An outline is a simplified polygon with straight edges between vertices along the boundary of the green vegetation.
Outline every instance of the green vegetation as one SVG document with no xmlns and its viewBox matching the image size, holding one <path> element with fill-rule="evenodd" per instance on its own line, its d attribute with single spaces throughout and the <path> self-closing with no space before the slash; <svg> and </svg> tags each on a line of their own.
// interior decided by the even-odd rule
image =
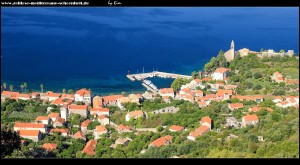
<svg viewBox="0 0 300 165">
<path fill-rule="evenodd" d="M 182 85 L 184 85 L 192 81 L 192 80 L 189 79 L 177 78 L 172 82 L 171 87 L 171 89 L 172 87 L 174 91 L 178 91 Z"/>
<path fill-rule="evenodd" d="M 209 73 L 218 67 L 227 67 L 231 68 L 230 77 L 230 84 L 237 84 L 236 93 L 241 95 L 264 94 L 264 101 L 258 104 L 254 101 L 241 101 L 235 98 L 220 102 L 213 101 L 206 108 L 199 108 L 198 104 L 180 100 L 173 100 L 169 103 L 165 103 L 161 97 L 157 97 L 153 100 L 145 100 L 139 105 L 135 103 L 127 103 L 123 105 L 127 111 L 122 111 L 118 107 L 110 106 L 110 120 L 117 125 L 122 124 L 137 128 L 153 128 L 158 132 L 144 131 L 134 129 L 133 132 L 118 133 L 114 125 L 106 125 L 108 133 L 101 136 L 97 141 L 94 157 L 81 152 L 87 141 L 63 136 L 58 133 L 44 136 L 43 140 L 37 143 L 27 139 L 28 146 L 20 145 L 20 137 L 11 131 L 12 126 L 15 121 L 33 121 L 38 115 L 46 115 L 46 108 L 50 106 L 49 103 L 33 100 L 26 101 L 22 100 L 17 101 L 8 99 L 1 103 L 1 123 L 8 128 L 1 128 L 1 139 L 5 141 L 5 145 L 1 144 L 1 158 L 47 158 L 51 157 L 60 158 L 168 158 L 175 156 L 182 158 L 299 158 L 299 110 L 294 107 L 284 108 L 278 108 L 272 100 L 273 95 L 300 95 L 296 92 L 297 86 L 271 82 L 270 76 L 276 71 L 280 71 L 286 76 L 297 78 L 299 64 L 294 57 L 279 57 L 259 59 L 256 55 L 251 54 L 243 58 L 238 55 L 231 63 L 227 63 L 224 56 L 224 52 L 220 51 L 218 56 L 205 65 L 205 70 Z M 256 125 L 240 128 L 224 127 L 227 117 L 231 116 L 241 121 L 243 116 L 248 112 L 248 108 L 259 105 L 262 109 L 257 113 L 259 121 Z M 193 142 L 187 139 L 188 134 L 200 126 L 200 119 L 205 116 L 209 116 L 212 120 L 212 130 L 198 137 Z M 72 135 L 81 129 L 75 126 L 80 124 L 86 119 L 77 114 L 72 114 L 67 121 Z M 159 138 L 168 135 L 172 136 L 172 144 L 159 147 L 149 147 L 150 143 Z M 129 121 L 125 121 L 125 115 L 130 111 L 138 110 L 142 110 L 148 115 L 135 119 L 131 118 Z M 178 107 L 179 111 L 175 113 L 154 114 L 152 111 L 171 106 Z M 175 79 L 171 86 L 176 92 L 183 85 L 192 81 L 185 79 Z M 87 140 L 94 139 L 92 131 L 100 123 L 94 119 L 88 127 Z M 45 143 L 58 143 L 57 149 L 52 152 L 45 151 L 40 147 Z M 119 137 L 132 139 L 127 145 L 116 145 L 114 149 L 111 147 Z M 233 111 L 229 110 L 228 103 L 243 103 L 245 107 Z M 170 125 L 177 125 L 185 127 L 185 131 L 179 132 L 169 132 Z M 211 93 L 210 86 L 205 83 L 204 93 Z M 53 111 L 58 111 L 59 107 L 52 105 Z M 273 108 L 273 112 L 267 111 L 267 107 Z M 227 138 L 234 134 L 237 138 Z M 192 77 L 197 77 L 195 71 Z M 67 93 L 74 93 L 70 89 Z M 146 150 L 145 154 L 140 152 Z M 76 104 L 83 104 L 82 101 Z"/>
</svg>

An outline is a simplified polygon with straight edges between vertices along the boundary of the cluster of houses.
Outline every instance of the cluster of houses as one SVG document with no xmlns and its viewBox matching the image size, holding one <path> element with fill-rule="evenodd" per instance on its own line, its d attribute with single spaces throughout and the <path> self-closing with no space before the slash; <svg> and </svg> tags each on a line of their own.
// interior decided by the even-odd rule
<svg viewBox="0 0 300 165">
<path fill-rule="evenodd" d="M 22 94 L 18 92 L 4 91 L 1 94 L 1 102 L 6 98 L 18 100 L 38 99 L 49 102 L 60 107 L 60 113 L 51 113 L 47 116 L 38 116 L 34 122 L 28 123 L 16 122 L 14 126 L 14 131 L 17 131 L 21 137 L 33 140 L 35 142 L 40 142 L 45 135 L 50 134 L 58 133 L 64 136 L 69 136 L 76 139 L 82 139 L 86 141 L 86 135 L 88 131 L 88 126 L 94 121 L 101 123 L 92 130 L 94 138 L 86 143 L 86 145 L 82 151 L 87 154 L 94 155 L 95 146 L 97 145 L 97 139 L 109 132 L 105 125 L 110 125 L 120 133 L 127 132 L 132 132 L 133 128 L 122 124 L 117 125 L 109 120 L 110 111 L 106 106 L 118 106 L 121 110 L 125 110 L 124 104 L 129 102 L 139 104 L 146 99 L 153 99 L 154 95 L 148 92 L 142 94 L 132 94 L 128 96 L 121 95 L 101 96 L 92 97 L 91 92 L 86 89 L 80 89 L 74 94 L 67 94 L 55 93 L 51 91 L 44 93 L 33 92 L 29 94 Z M 202 82 L 212 80 L 208 78 L 194 79 L 189 83 L 182 86 L 178 92 L 174 92 L 173 88 L 163 88 L 159 90 L 159 94 L 166 102 L 170 101 L 170 97 L 174 99 L 181 99 L 189 101 L 193 103 L 197 102 L 200 108 L 208 106 L 211 101 L 220 101 L 227 100 L 231 98 L 235 98 L 239 100 L 251 100 L 258 103 L 262 102 L 264 98 L 260 95 L 246 96 L 236 95 L 235 90 L 238 86 L 225 84 L 228 79 L 228 73 L 230 70 L 226 68 L 218 68 L 212 75 L 212 79 L 219 81 L 214 84 L 210 84 L 212 93 L 204 95 L 204 92 L 197 87 L 204 88 Z M 208 132 L 212 129 L 212 119 L 208 116 L 204 116 L 200 122 L 200 127 L 189 133 L 186 139 L 194 140 L 198 137 Z M 248 125 L 254 125 L 259 122 L 257 114 L 248 114 L 242 117 L 242 122 L 237 122 L 237 120 L 231 117 L 226 119 L 228 126 L 240 126 L 244 127 Z M 287 96 L 284 98 L 280 96 L 275 96 L 273 101 L 278 106 L 284 108 L 291 106 L 299 107 L 299 96 Z M 74 134 L 70 134 L 70 128 L 65 128 L 68 118 L 73 114 L 78 114 L 86 120 L 80 124 L 80 130 Z M 172 136 L 168 135 L 159 138 L 150 143 L 149 147 L 154 146 L 159 147 L 172 143 Z M 146 113 L 141 110 L 128 112 L 125 117 L 125 121 L 129 121 L 133 118 L 136 119 L 142 117 L 147 117 Z M 117 144 L 126 145 L 132 140 L 129 138 L 118 138 L 111 147 L 115 148 Z M 284 81 L 282 74 L 276 71 L 271 77 L 272 81 L 280 82 Z M 245 107 L 242 103 L 229 103 L 228 108 L 232 111 Z M 183 131 L 187 130 L 183 126 L 173 125 L 168 129 L 172 132 Z M 45 143 L 42 147 L 50 151 L 56 149 L 58 144 Z M 174 107 L 169 108 L 156 111 L 156 113 L 164 113 L 168 112 L 175 113 L 179 110 Z M 257 112 L 264 108 L 258 106 L 254 106 L 249 108 L 249 112 Z M 77 105 L 76 102 L 83 102 L 85 105 Z M 48 129 L 49 124 L 53 125 L 52 129 Z M 267 107 L 266 110 L 272 112 L 271 108 Z M 93 115 L 93 119 L 89 119 L 89 115 Z"/>
</svg>

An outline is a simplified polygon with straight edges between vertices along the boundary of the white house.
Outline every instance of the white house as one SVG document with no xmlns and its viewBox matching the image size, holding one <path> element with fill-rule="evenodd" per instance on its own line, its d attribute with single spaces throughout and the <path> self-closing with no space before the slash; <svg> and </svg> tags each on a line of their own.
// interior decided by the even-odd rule
<svg viewBox="0 0 300 165">
<path fill-rule="evenodd" d="M 134 119 L 144 116 L 144 114 L 142 110 L 137 110 L 139 111 L 133 111 L 126 114 L 125 119 L 127 121 L 128 121 L 132 118 L 136 118 Z"/>
<path fill-rule="evenodd" d="M 174 90 L 171 88 L 162 88 L 159 90 L 159 94 L 164 97 L 170 97 L 174 98 Z"/>
<path fill-rule="evenodd" d="M 228 73 L 230 69 L 224 68 L 217 68 L 213 74 L 212 75 L 212 79 L 215 80 L 223 80 L 228 77 Z"/>
<path fill-rule="evenodd" d="M 86 104 L 90 104 L 91 102 L 91 92 L 89 90 L 83 89 L 79 89 L 81 90 L 76 91 L 75 96 L 75 101 L 82 101 L 86 103 Z"/>
</svg>

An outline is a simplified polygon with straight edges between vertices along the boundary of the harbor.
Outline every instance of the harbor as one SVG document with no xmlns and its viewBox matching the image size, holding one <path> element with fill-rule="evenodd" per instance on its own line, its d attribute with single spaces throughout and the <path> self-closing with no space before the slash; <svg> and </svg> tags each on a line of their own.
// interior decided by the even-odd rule
<svg viewBox="0 0 300 165">
<path fill-rule="evenodd" d="M 188 79 L 192 78 L 192 76 L 179 74 L 163 72 L 155 71 L 147 73 L 133 74 L 128 74 L 127 76 L 131 81 L 135 81 L 136 80 L 140 81 L 147 78 L 157 77 L 162 78 L 174 78 L 172 79 L 180 78 L 184 78 Z"/>
<path fill-rule="evenodd" d="M 128 74 L 127 77 L 128 78 L 132 81 L 138 80 L 136 81 L 142 81 L 142 84 L 147 90 L 152 92 L 156 94 L 160 91 L 159 90 L 151 81 L 146 79 L 147 78 L 159 77 L 160 78 L 174 78 L 172 79 L 180 78 L 184 78 L 189 79 L 193 77 L 191 76 L 178 74 L 172 73 L 162 72 L 155 71 L 148 73 L 132 74 Z"/>
</svg>

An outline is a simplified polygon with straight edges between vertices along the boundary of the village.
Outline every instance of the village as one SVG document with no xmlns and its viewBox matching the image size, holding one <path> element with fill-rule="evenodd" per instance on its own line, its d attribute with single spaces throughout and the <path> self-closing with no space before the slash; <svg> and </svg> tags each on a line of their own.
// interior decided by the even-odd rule
<svg viewBox="0 0 300 165">
<path fill-rule="evenodd" d="M 85 146 L 81 152 L 93 156 L 95 155 L 95 149 L 100 140 L 111 137 L 112 128 L 120 135 L 127 132 L 145 132 L 149 131 L 156 132 L 157 128 L 139 128 L 130 126 L 126 123 L 142 117 L 147 119 L 151 114 L 174 113 L 178 112 L 178 107 L 172 106 L 160 109 L 154 109 L 150 112 L 141 110 L 128 111 L 124 105 L 127 103 L 134 103 L 139 105 L 146 100 L 153 100 L 160 97 L 165 103 L 169 103 L 173 100 L 183 100 L 198 105 L 200 111 L 204 108 L 210 106 L 212 102 L 217 102 L 228 101 L 232 99 L 239 100 L 233 103 L 229 101 L 226 107 L 230 110 L 226 116 L 226 122 L 222 123 L 222 127 L 215 127 L 211 116 L 207 116 L 199 117 L 199 127 L 192 130 L 188 129 L 181 125 L 162 125 L 162 129 L 167 129 L 171 132 L 182 132 L 190 130 L 185 140 L 194 141 L 210 131 L 219 132 L 228 127 L 242 128 L 251 125 L 255 125 L 260 122 L 260 118 L 256 113 L 265 109 L 269 113 L 275 111 L 270 107 L 262 107 L 261 104 L 265 101 L 265 96 L 260 94 L 254 95 L 239 95 L 236 91 L 239 85 L 229 83 L 231 69 L 223 67 L 219 67 L 209 74 L 201 77 L 192 79 L 189 83 L 183 85 L 177 90 L 171 88 L 162 88 L 155 92 L 147 91 L 143 93 L 124 95 L 94 96 L 91 91 L 85 88 L 78 90 L 73 94 L 59 93 L 55 93 L 51 91 L 43 92 L 22 93 L 10 91 L 3 87 L 1 89 L 1 103 L 8 99 L 21 100 L 39 100 L 43 102 L 47 102 L 59 108 L 59 112 L 51 112 L 52 106 L 47 107 L 47 116 L 37 116 L 35 120 L 30 122 L 21 122 L 15 121 L 13 128 L 23 139 L 21 144 L 25 145 L 27 139 L 37 142 L 43 141 L 45 137 L 57 133 L 60 135 L 76 139 L 81 139 L 86 142 Z M 284 95 L 286 96 L 270 96 L 277 107 L 282 108 L 294 107 L 299 110 L 299 96 Z M 150 142 L 147 148 L 169 145 L 175 137 L 170 135 L 166 135 L 158 138 Z M 111 118 L 111 106 L 116 107 L 121 111 L 126 113 L 125 120 L 127 122 L 117 124 Z M 282 83 L 294 83 L 299 84 L 299 80 L 292 80 L 285 77 L 280 72 L 276 71 L 270 76 L 271 82 Z M 238 111 L 244 107 L 243 101 L 252 101 L 257 104 L 248 108 L 248 112 L 243 112 L 241 120 L 236 118 L 231 115 L 232 112 Z M 119 136 L 110 147 L 115 148 L 119 145 L 127 146 L 132 139 L 128 137 Z M 72 127 L 68 127 L 71 119 L 74 115 L 78 115 L 85 120 L 78 125 L 72 124 Z M 54 151 L 57 147 L 57 143 L 44 143 L 41 147 L 48 151 Z M 229 50 L 225 55 L 229 61 L 234 59 L 234 55 L 233 50 Z M 248 51 L 244 49 L 239 53 L 246 57 Z M 93 129 L 88 129 L 95 120 L 99 125 L 93 126 Z M 78 128 L 78 132 L 70 132 L 74 127 Z M 87 135 L 91 133 L 92 139 L 88 140 Z M 147 149 L 143 149 L 141 153 L 147 152 Z M 231 134 L 229 138 L 233 138 L 236 136 Z M 263 142 L 263 137 L 258 138 Z M 231 49 L 234 49 L 233 42 Z"/>
</svg>

